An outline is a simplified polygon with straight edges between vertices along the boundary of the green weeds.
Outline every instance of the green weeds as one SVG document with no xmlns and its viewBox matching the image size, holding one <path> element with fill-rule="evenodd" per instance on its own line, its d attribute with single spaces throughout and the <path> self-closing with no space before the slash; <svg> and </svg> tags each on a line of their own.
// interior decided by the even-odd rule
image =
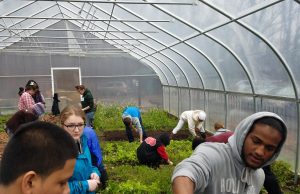
<svg viewBox="0 0 300 194">
<path fill-rule="evenodd" d="M 112 142 L 103 142 L 101 146 L 103 150 L 104 159 L 104 163 L 107 169 L 109 176 L 109 183 L 107 188 L 100 193 L 137 193 L 135 194 L 144 193 L 150 194 L 163 193 L 171 193 L 171 176 L 175 166 L 178 163 L 183 159 L 187 157 L 192 153 L 191 148 L 191 141 L 187 140 L 180 141 L 176 141 L 172 140 L 169 146 L 166 147 L 170 159 L 174 162 L 174 166 L 165 165 L 161 165 L 160 168 L 155 169 L 139 164 L 136 155 L 136 150 L 140 143 L 136 142 L 131 143 L 122 141 Z"/>
<path fill-rule="evenodd" d="M 101 130 L 99 131 L 108 130 L 116 130 L 123 129 L 124 125 L 121 118 L 124 107 L 115 104 L 111 105 L 106 105 L 98 104 L 97 106 L 97 110 L 95 114 L 95 118 L 94 122 L 95 128 Z M 177 125 L 177 120 L 176 118 L 171 116 L 166 112 L 161 109 L 155 108 L 153 108 L 149 110 L 144 112 L 142 110 L 142 116 L 143 126 L 144 126 L 146 130 L 168 129 L 172 128 Z"/>
</svg>

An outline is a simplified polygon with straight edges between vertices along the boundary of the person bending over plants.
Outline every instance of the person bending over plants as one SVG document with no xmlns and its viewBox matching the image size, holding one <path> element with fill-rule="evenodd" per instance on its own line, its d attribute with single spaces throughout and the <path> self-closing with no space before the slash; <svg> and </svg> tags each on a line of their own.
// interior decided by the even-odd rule
<svg viewBox="0 0 300 194">
<path fill-rule="evenodd" d="M 137 132 L 139 133 L 140 143 L 144 142 L 143 141 L 147 136 L 144 128 L 142 122 L 141 113 L 139 108 L 134 106 L 129 106 L 125 108 L 122 113 L 122 120 L 125 126 L 126 130 L 126 134 L 129 142 L 133 142 L 134 141 L 134 137 L 132 131 L 134 129 L 134 125 L 135 127 Z"/>
<path fill-rule="evenodd" d="M 140 163 L 146 165 L 150 167 L 158 168 L 160 164 L 165 163 L 171 165 L 173 165 L 173 163 L 169 158 L 165 148 L 170 144 L 170 138 L 168 134 L 167 133 L 163 133 L 156 137 L 157 138 L 151 137 L 147 137 L 140 145 L 137 149 L 137 157 Z"/>
</svg>

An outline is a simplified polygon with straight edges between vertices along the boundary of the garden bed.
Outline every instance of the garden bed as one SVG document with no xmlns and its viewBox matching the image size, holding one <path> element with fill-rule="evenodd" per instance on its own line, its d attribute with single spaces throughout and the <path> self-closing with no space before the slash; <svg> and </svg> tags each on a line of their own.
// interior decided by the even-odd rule
<svg viewBox="0 0 300 194">
<path fill-rule="evenodd" d="M 108 187 L 100 192 L 103 194 L 114 193 L 171 193 L 171 185 L 170 178 L 176 164 L 177 164 L 192 153 L 191 146 L 192 137 L 186 126 L 175 135 L 169 146 L 166 148 L 172 162 L 174 162 L 174 166 L 164 165 L 157 169 L 153 169 L 138 163 L 136 156 L 136 148 L 140 145 L 138 133 L 134 131 L 133 134 L 136 140 L 132 143 L 128 143 L 124 125 L 121 119 L 122 107 L 116 105 L 110 106 L 106 106 L 98 105 L 95 117 L 95 125 L 96 131 L 99 137 L 103 154 L 103 160 L 108 172 L 109 180 Z M 142 112 L 143 124 L 146 130 L 147 135 L 155 137 L 163 132 L 171 133 L 174 126 L 176 126 L 178 119 L 159 109 L 153 109 Z M 293 185 L 293 174 L 290 170 L 290 166 L 280 161 L 274 165 L 274 171 L 277 175 L 283 187 L 285 194 L 291 194 L 300 193 L 300 187 Z M 0 157 L 4 147 L 8 140 L 7 134 L 3 130 L 0 133 Z M 53 123 L 60 125 L 59 118 L 51 115 L 45 115 L 42 120 Z M 4 124 L 8 117 L 2 119 L 2 124 Z M 266 193 L 264 190 L 262 193 Z"/>
<path fill-rule="evenodd" d="M 8 137 L 6 133 L 7 132 L 2 131 L 1 133 L 0 131 L 0 160 L 2 157 L 2 155 L 4 147 L 8 141 Z"/>
<path fill-rule="evenodd" d="M 103 141 L 126 141 L 128 140 L 126 134 L 125 129 L 123 130 L 104 131 L 103 131 L 100 136 L 100 140 Z M 173 140 L 182 140 L 191 138 L 189 131 L 185 130 L 181 130 L 183 131 L 179 131 L 176 135 L 173 136 Z M 149 131 L 146 131 L 147 135 L 148 136 L 155 137 L 164 132 L 171 134 L 171 130 L 153 130 Z M 138 139 L 139 137 L 137 133 L 135 132 L 133 132 L 135 139 Z"/>
</svg>

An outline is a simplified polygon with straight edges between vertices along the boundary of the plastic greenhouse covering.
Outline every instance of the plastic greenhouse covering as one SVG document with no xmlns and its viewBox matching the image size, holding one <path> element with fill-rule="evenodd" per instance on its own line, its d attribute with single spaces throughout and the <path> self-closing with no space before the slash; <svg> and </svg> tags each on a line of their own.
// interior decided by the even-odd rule
<svg viewBox="0 0 300 194">
<path fill-rule="evenodd" d="M 205 124 L 208 129 L 216 121 L 223 121 L 228 129 L 233 129 L 245 117 L 257 111 L 269 111 L 277 113 L 285 120 L 288 126 L 288 139 L 279 158 L 290 163 L 294 169 L 296 178 L 299 171 L 300 123 L 299 101 L 300 87 L 300 0 L 54 0 L 1 0 L 0 6 L 0 83 L 2 90 L 0 97 L 0 110 L 2 115 L 16 110 L 18 101 L 17 90 L 30 79 L 37 80 L 47 100 L 51 104 L 53 94 L 58 92 L 64 104 L 74 103 L 78 97 L 74 89 L 74 85 L 83 83 L 89 87 L 97 100 L 108 103 L 132 103 L 142 107 L 160 107 L 177 117 L 184 110 L 197 109 L 206 110 L 208 117 Z"/>
</svg>

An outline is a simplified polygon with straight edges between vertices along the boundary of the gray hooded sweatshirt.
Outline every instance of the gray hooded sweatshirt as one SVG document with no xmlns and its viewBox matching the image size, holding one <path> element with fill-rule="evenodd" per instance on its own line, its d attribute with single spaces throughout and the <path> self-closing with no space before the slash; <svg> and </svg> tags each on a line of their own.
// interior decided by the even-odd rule
<svg viewBox="0 0 300 194">
<path fill-rule="evenodd" d="M 242 148 L 246 137 L 254 121 L 263 117 L 272 117 L 282 121 L 284 128 L 284 133 L 282 143 L 268 162 L 264 164 L 264 166 L 268 165 L 275 161 L 279 154 L 282 146 L 286 138 L 287 130 L 283 120 L 276 114 L 269 112 L 258 112 L 246 118 L 239 123 L 235 130 L 234 134 L 229 139 L 227 144 L 219 143 L 204 143 L 198 146 L 190 157 L 184 160 L 177 165 L 173 172 L 172 181 L 179 176 L 185 176 L 190 178 L 195 184 L 195 188 L 194 193 L 205 194 L 259 194 L 264 182 L 264 173 L 262 169 L 253 169 L 246 167 L 242 157 Z"/>
</svg>

